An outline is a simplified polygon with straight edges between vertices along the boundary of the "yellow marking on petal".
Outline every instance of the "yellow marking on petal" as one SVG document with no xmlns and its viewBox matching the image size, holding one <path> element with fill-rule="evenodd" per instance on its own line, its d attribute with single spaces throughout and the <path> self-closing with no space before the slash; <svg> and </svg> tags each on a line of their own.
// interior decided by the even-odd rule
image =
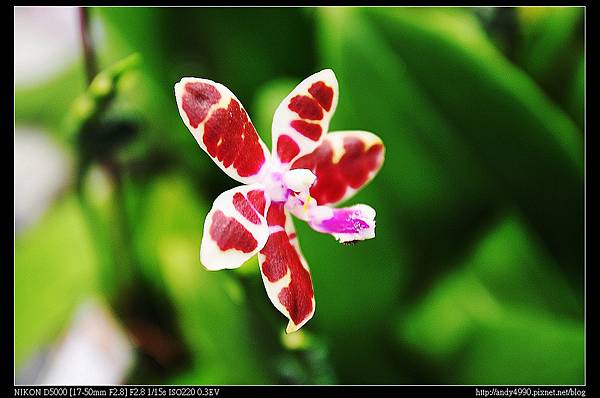
<svg viewBox="0 0 600 398">
<path fill-rule="evenodd" d="M 308 210 L 308 206 L 309 202 L 313 199 L 312 198 L 309 193 L 308 196 L 304 204 L 303 208 L 305 212 Z"/>
<path fill-rule="evenodd" d="M 372 146 L 379 144 L 383 145 L 383 141 L 376 135 L 370 132 L 359 130 L 355 131 L 347 131 L 330 133 L 330 142 L 332 146 L 333 155 L 332 156 L 332 163 L 337 164 L 345 153 L 344 138 L 349 137 L 358 139 L 364 144 L 364 148 L 363 152 L 367 152 Z"/>
<path fill-rule="evenodd" d="M 373 146 L 379 144 L 383 144 L 382 140 L 378 137 L 376 136 L 365 139 L 363 136 L 363 141 L 365 145 L 365 152 L 366 152 Z"/>
<path fill-rule="evenodd" d="M 340 160 L 345 152 L 344 148 L 343 139 L 338 139 L 340 140 L 333 140 L 331 141 L 332 147 L 332 163 L 337 164 Z"/>
</svg>

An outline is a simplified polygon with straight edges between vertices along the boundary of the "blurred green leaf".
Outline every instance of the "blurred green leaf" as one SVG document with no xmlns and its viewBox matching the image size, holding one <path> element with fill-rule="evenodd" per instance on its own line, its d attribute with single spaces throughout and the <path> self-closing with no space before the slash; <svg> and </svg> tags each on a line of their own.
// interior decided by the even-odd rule
<svg viewBox="0 0 600 398">
<path fill-rule="evenodd" d="M 133 279 L 135 272 L 129 246 L 130 240 L 124 212 L 122 188 L 107 168 L 96 165 L 90 168 L 83 174 L 82 190 L 80 194 L 80 205 L 87 224 L 93 236 L 94 248 L 99 261 L 99 289 L 109 300 L 118 300 L 119 296 L 134 283 Z"/>
<path fill-rule="evenodd" d="M 500 221 L 481 241 L 470 256 L 456 271 L 436 284 L 428 295 L 408 313 L 399 312 L 397 328 L 399 341 L 417 348 L 432 361 L 440 363 L 439 369 L 445 369 L 444 377 L 466 383 L 512 384 L 581 383 L 583 374 L 583 330 L 577 302 L 571 289 L 553 267 L 545 266 L 553 259 L 528 237 L 525 227 L 512 215 Z M 563 363 L 560 367 L 540 366 L 548 363 Z M 447 363 L 454 363 L 455 371 L 449 370 Z M 457 356 L 466 356 L 470 359 L 456 361 Z M 535 366 L 535 371 L 522 372 Z"/>
<path fill-rule="evenodd" d="M 497 203 L 489 177 L 482 168 L 478 159 L 461 140 L 452 120 L 445 117 L 428 97 L 427 93 L 410 74 L 403 61 L 384 40 L 377 28 L 364 17 L 364 9 L 330 8 L 320 10 L 320 28 L 323 58 L 326 65 L 334 68 L 340 84 L 340 99 L 336 114 L 332 121 L 332 130 L 351 129 L 368 129 L 382 138 L 386 147 L 386 159 L 380 174 L 365 190 L 378 193 L 377 198 L 363 199 L 378 210 L 378 240 L 391 252 L 397 253 L 410 265 L 405 271 L 411 280 L 410 294 L 416 293 L 431 278 L 444 271 L 453 258 L 460 255 L 477 235 L 480 228 L 486 224 Z M 361 193 L 351 202 L 361 202 Z"/>
<path fill-rule="evenodd" d="M 331 129 L 366 128 L 380 135 L 386 145 L 386 161 L 380 174 L 366 190 L 373 194 L 379 190 L 382 196 L 361 194 L 352 202 L 359 202 L 363 197 L 378 210 L 378 238 L 362 245 L 382 244 L 381 248 L 370 248 L 368 254 L 349 256 L 347 247 L 339 250 L 330 246 L 325 237 L 305 238 L 300 226 L 299 235 L 310 264 L 317 264 L 315 252 L 323 252 L 322 260 L 336 258 L 335 264 L 344 264 L 344 271 L 312 269 L 317 292 L 320 278 L 331 276 L 337 285 L 374 291 L 388 285 L 392 266 L 407 273 L 411 283 L 403 293 L 407 304 L 443 272 L 453 268 L 503 207 L 515 201 L 534 227 L 534 234 L 542 233 L 546 246 L 561 260 L 560 265 L 573 279 L 580 276 L 577 243 L 581 241 L 577 228 L 582 164 L 580 133 L 568 118 L 546 100 L 538 88 L 522 73 L 505 60 L 483 32 L 470 12 L 462 9 L 394 9 L 328 8 L 319 10 L 320 48 L 324 65 L 334 69 L 340 83 L 340 101 Z M 343 301 L 351 311 L 338 307 L 327 308 L 327 322 L 341 330 L 344 324 L 337 314 L 353 319 L 353 332 L 361 336 L 370 335 L 356 329 L 364 316 L 376 326 L 375 313 L 364 315 L 362 309 L 383 308 L 384 302 L 366 304 L 363 297 L 354 291 L 355 302 Z M 347 353 L 360 351 L 359 360 L 371 363 L 365 341 L 336 339 L 332 349 L 344 377 L 357 376 L 343 365 L 352 362 Z M 481 294 L 471 297 L 483 306 L 466 310 L 484 312 L 487 287 L 478 280 L 457 283 L 456 292 L 470 286 Z M 462 331 L 462 315 L 454 313 L 445 317 L 451 330 Z M 365 288 L 374 272 L 389 278 L 378 287 Z M 541 270 L 550 272 L 561 284 L 562 278 L 554 262 L 548 260 Z M 430 337 L 453 343 L 459 334 L 437 337 L 440 332 L 433 328 Z M 395 260 L 379 257 L 386 251 L 402 254 L 402 260 Z M 573 316 L 572 301 L 566 307 L 553 303 Z M 578 302 L 580 290 L 568 296 Z M 564 228 L 573 234 L 565 243 Z M 322 312 L 326 297 L 317 302 Z M 377 352 L 377 360 L 381 362 L 385 355 Z M 378 379 L 367 372 L 365 379 Z M 341 291 L 333 296 L 337 298 L 345 294 Z M 319 322 L 318 308 L 314 319 Z M 386 378 L 383 370 L 378 377 Z"/>
<path fill-rule="evenodd" d="M 248 310 L 245 305 L 244 290 L 232 273 L 207 271 L 201 266 L 198 255 L 204 217 L 207 209 L 194 195 L 191 185 L 185 178 L 175 175 L 168 175 L 156 178 L 144 195 L 143 206 L 135 234 L 136 249 L 143 262 L 146 275 L 156 280 L 161 280 L 173 302 L 182 333 L 193 354 L 193 368 L 191 373 L 185 373 L 171 381 L 178 383 L 183 382 L 197 384 L 245 384 L 268 383 L 269 379 L 262 365 L 264 360 L 254 348 L 252 330 L 248 325 Z"/>
<path fill-rule="evenodd" d="M 466 262 L 466 266 L 471 268 L 483 284 L 491 293 L 505 304 L 520 307 L 526 307 L 531 310 L 546 311 L 580 322 L 583 318 L 580 302 L 579 292 L 574 290 L 566 281 L 562 273 L 547 249 L 536 240 L 536 236 L 515 216 L 508 216 L 500 221 L 496 227 L 481 239 L 477 247 Z"/>
<path fill-rule="evenodd" d="M 556 68 L 560 69 L 559 62 L 571 61 L 564 57 L 571 51 L 581 50 L 582 42 L 579 36 L 577 28 L 581 27 L 584 9 L 580 7 L 560 7 L 552 8 L 544 8 L 533 18 L 526 16 L 532 11 L 528 8 L 523 8 L 519 10 L 521 18 L 522 42 L 522 61 L 527 71 L 537 79 L 544 81 L 549 78 L 551 74 L 556 73 Z M 571 45 L 575 44 L 576 49 Z"/>
<path fill-rule="evenodd" d="M 180 234 L 182 230 L 189 233 L 189 239 L 195 241 L 197 247 L 193 249 L 194 254 L 198 254 L 202 233 L 204 216 L 208 210 L 207 206 L 196 196 L 188 180 L 181 175 L 176 174 L 160 175 L 156 180 L 146 184 L 139 184 L 132 181 L 127 184 L 129 203 L 128 207 L 131 220 L 134 248 L 136 256 L 139 260 L 142 272 L 151 283 L 155 283 L 158 288 L 164 286 L 163 275 L 161 268 L 160 241 L 172 233 Z"/>
<path fill-rule="evenodd" d="M 484 324 L 472 338 L 472 346 L 464 354 L 456 373 L 458 378 L 466 384 L 509 384 L 524 385 L 547 384 L 557 385 L 566 384 L 584 384 L 584 330 L 582 325 L 571 320 L 554 317 L 544 313 L 512 309 L 496 322 L 489 324 Z"/>
<path fill-rule="evenodd" d="M 37 124 L 42 125 L 50 132 L 58 138 L 66 139 L 63 128 L 64 118 L 74 101 L 86 85 L 83 67 L 79 61 L 46 83 L 33 87 L 22 88 L 16 87 L 14 100 L 15 102 L 15 123 Z"/>
<path fill-rule="evenodd" d="M 569 95 L 571 90 L 565 90 L 565 85 L 583 87 L 583 81 L 572 80 L 584 56 L 583 35 L 583 27 L 584 7 L 547 7 L 543 8 L 524 7 L 517 10 L 519 16 L 521 37 L 516 52 L 517 61 L 544 89 L 556 102 L 562 105 L 582 129 L 583 125 L 583 95 L 579 96 L 578 106 L 569 105 Z"/>
<path fill-rule="evenodd" d="M 473 156 L 459 139 L 452 126 L 436 109 L 374 26 L 363 17 L 364 10 L 356 8 L 324 8 L 318 10 L 319 41 L 323 67 L 333 67 L 340 85 L 340 99 L 330 130 L 365 129 L 373 132 L 382 138 L 386 147 L 386 159 L 380 174 L 349 203 L 367 203 L 377 209 L 377 238 L 352 247 L 341 246 L 330 237 L 317 234 L 300 223 L 298 234 L 311 268 L 316 291 L 317 307 L 315 322 L 323 327 L 328 335 L 336 335 L 335 341 L 329 341 L 341 382 L 389 383 L 398 382 L 398 373 L 392 372 L 394 357 L 384 346 L 373 346 L 372 341 L 385 341 L 389 326 L 389 314 L 397 305 L 397 299 L 418 295 L 427 282 L 446 270 L 447 264 L 467 247 L 481 226 L 487 222 L 487 210 L 494 202 L 485 177 Z M 357 362 L 373 364 L 362 371 L 359 381 L 352 365 Z M 320 289 L 326 293 L 319 296 Z"/>
<path fill-rule="evenodd" d="M 371 8 L 368 12 L 370 20 L 381 25 L 385 38 L 393 47 L 409 72 L 422 86 L 437 108 L 450 119 L 467 146 L 478 154 L 482 165 L 489 171 L 500 189 L 500 194 L 515 203 L 536 232 L 540 235 L 574 285 L 581 289 L 583 210 L 583 145 L 581 133 L 571 120 L 545 97 L 541 91 L 527 76 L 504 59 L 487 40 L 472 15 L 459 9 L 405 9 L 385 11 Z"/>
<path fill-rule="evenodd" d="M 585 112 L 586 86 L 585 82 L 586 74 L 585 54 L 581 54 L 578 58 L 576 67 L 566 97 L 566 106 L 576 122 L 583 128 L 584 124 Z"/>
<path fill-rule="evenodd" d="M 430 294 L 426 296 L 420 305 L 407 314 L 402 315 L 402 327 L 400 340 L 405 341 L 419 348 L 421 352 L 428 354 L 439 361 L 453 354 L 465 344 L 476 330 L 478 326 L 477 322 L 489 322 L 502 316 L 502 307 L 473 273 L 466 270 L 459 273 L 452 274 L 436 285 Z"/>
<path fill-rule="evenodd" d="M 510 59 L 514 59 L 515 46 L 519 43 L 518 8 L 512 7 L 474 7 L 470 9 L 474 15 L 478 18 L 489 37 L 491 42 Z"/>
<path fill-rule="evenodd" d="M 15 238 L 15 335 L 15 361 L 17 366 L 38 349 L 52 341 L 61 331 L 78 303 L 86 296 L 94 293 L 98 284 L 98 260 L 96 256 L 93 241 L 76 197 L 72 195 L 68 195 L 54 205 L 35 227 L 26 231 Z"/>
</svg>

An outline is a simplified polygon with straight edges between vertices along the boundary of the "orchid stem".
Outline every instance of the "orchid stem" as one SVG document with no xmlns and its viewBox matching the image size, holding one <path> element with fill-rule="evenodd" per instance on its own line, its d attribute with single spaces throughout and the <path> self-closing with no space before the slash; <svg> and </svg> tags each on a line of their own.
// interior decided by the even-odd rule
<svg viewBox="0 0 600 398">
<path fill-rule="evenodd" d="M 89 24 L 89 8 L 85 7 L 81 7 L 78 9 L 79 19 L 79 23 L 82 46 L 87 82 L 89 85 L 97 73 L 97 68 L 93 43 L 90 33 Z"/>
</svg>

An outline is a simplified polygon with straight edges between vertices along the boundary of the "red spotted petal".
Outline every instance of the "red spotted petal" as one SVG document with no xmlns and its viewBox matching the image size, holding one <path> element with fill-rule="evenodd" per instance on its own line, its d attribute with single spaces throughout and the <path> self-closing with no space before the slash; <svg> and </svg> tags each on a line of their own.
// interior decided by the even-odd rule
<svg viewBox="0 0 600 398">
<path fill-rule="evenodd" d="M 273 156 L 283 164 L 291 164 L 293 160 L 312 152 L 320 143 L 328 130 L 330 120 L 336 108 L 338 97 L 338 83 L 332 70 L 326 69 L 311 76 L 300 83 L 282 102 L 275 112 L 272 128 L 273 148 Z"/>
<path fill-rule="evenodd" d="M 265 166 L 268 161 L 268 150 L 258 135 L 246 112 L 234 94 L 224 86 L 209 80 L 194 78 L 184 78 L 175 85 L 175 92 L 180 115 L 188 128 L 202 149 L 206 151 L 220 168 L 237 181 L 247 184 L 260 181 L 261 173 L 267 172 Z"/>
<path fill-rule="evenodd" d="M 211 210 L 206 217 L 200 252 L 201 263 L 209 270 L 218 270 L 228 268 L 237 268 L 263 248 L 267 240 L 269 231 L 267 223 L 264 216 L 265 210 L 268 206 L 268 199 L 259 185 L 249 185 L 234 188 L 223 193 L 216 199 Z"/>
<path fill-rule="evenodd" d="M 290 320 L 285 331 L 289 333 L 299 329 L 313 316 L 315 309 L 314 293 L 309 268 L 301 252 L 291 218 L 284 208 L 283 202 L 273 202 L 270 206 L 267 215 L 270 233 L 267 242 L 260 252 L 259 261 L 263 281 L 268 295 L 275 307 Z"/>
<path fill-rule="evenodd" d="M 336 204 L 351 197 L 374 177 L 382 166 L 384 159 L 384 146 L 382 141 L 374 134 L 362 131 L 330 132 L 320 146 L 311 153 L 298 159 L 292 164 L 291 169 L 309 169 L 318 177 L 310 190 L 311 196 L 315 198 L 319 205 Z"/>
</svg>

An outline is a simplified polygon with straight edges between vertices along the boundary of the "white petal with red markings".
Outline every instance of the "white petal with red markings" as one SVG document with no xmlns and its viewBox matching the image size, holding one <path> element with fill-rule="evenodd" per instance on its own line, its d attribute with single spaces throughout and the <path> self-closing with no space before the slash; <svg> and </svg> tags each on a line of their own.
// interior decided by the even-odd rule
<svg viewBox="0 0 600 398">
<path fill-rule="evenodd" d="M 338 100 L 338 83 L 334 73 L 331 69 L 326 69 L 310 76 L 303 81 L 284 99 L 275 112 L 272 127 L 272 157 L 283 164 L 290 164 L 297 158 L 312 152 L 320 143 L 328 131 L 330 119 L 335 111 Z"/>
<path fill-rule="evenodd" d="M 260 181 L 268 169 L 269 153 L 267 148 L 258 135 L 247 113 L 233 93 L 224 86 L 211 80 L 186 77 L 175 85 L 175 93 L 179 112 L 184 122 L 202 149 L 209 154 L 216 164 L 231 177 L 238 181 L 246 184 Z"/>
<path fill-rule="evenodd" d="M 292 164 L 291 169 L 307 169 L 312 171 L 317 177 L 309 192 L 319 205 L 332 204 L 337 204 L 350 198 L 375 177 L 384 162 L 385 150 L 383 143 L 379 137 L 372 133 L 364 131 L 340 131 L 327 134 L 320 146 L 311 153 L 298 159 Z"/>
<path fill-rule="evenodd" d="M 272 202 L 267 215 L 270 235 L 265 245 L 259 254 L 259 264 L 263 281 L 269 298 L 275 307 L 290 320 L 285 332 L 290 333 L 296 331 L 312 318 L 315 310 L 315 300 L 309 268 L 301 252 L 291 217 L 286 211 L 282 202 Z"/>
<path fill-rule="evenodd" d="M 215 270 L 237 268 L 263 248 L 269 236 L 269 229 L 264 214 L 269 205 L 269 200 L 260 184 L 236 187 L 221 194 L 214 202 L 212 208 L 206 217 L 200 252 L 200 262 L 209 270 Z"/>
</svg>

